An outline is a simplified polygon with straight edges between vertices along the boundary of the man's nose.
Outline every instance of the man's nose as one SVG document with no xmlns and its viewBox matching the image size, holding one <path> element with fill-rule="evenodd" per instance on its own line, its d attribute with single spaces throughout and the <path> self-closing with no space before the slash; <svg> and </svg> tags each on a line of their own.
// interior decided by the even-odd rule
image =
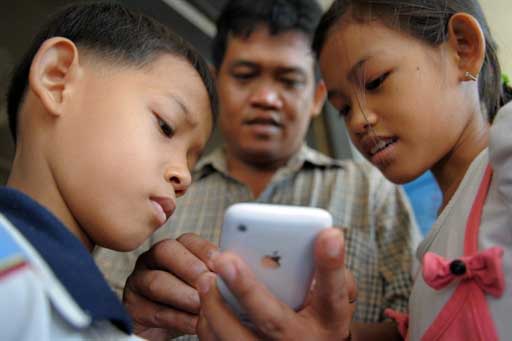
<svg viewBox="0 0 512 341">
<path fill-rule="evenodd" d="M 261 84 L 253 91 L 251 98 L 251 104 L 254 106 L 262 109 L 279 110 L 282 108 L 283 104 L 280 94 L 279 89 L 275 86 L 268 84 Z"/>
</svg>

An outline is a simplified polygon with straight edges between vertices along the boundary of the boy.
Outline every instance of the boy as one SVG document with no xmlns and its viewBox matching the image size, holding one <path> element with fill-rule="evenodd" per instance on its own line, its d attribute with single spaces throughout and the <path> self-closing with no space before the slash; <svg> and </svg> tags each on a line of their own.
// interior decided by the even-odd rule
<svg viewBox="0 0 512 341">
<path fill-rule="evenodd" d="M 205 63 L 191 48 L 162 25 L 147 17 L 131 12 L 119 4 L 103 3 L 73 5 L 59 12 L 36 38 L 31 48 L 14 75 L 8 95 L 8 112 L 11 131 L 16 143 L 16 154 L 6 188 L 0 188 L 0 317 L 0 340 L 46 340 L 71 337 L 81 339 L 130 338 L 131 320 L 102 277 L 89 253 L 97 245 L 121 251 L 133 250 L 168 219 L 174 210 L 176 197 L 184 194 L 191 181 L 189 169 L 195 164 L 210 134 L 216 103 L 215 90 Z"/>
</svg>

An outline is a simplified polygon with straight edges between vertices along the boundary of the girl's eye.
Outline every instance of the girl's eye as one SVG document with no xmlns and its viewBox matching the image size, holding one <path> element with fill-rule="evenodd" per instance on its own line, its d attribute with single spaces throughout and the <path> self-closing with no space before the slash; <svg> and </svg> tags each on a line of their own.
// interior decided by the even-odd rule
<svg viewBox="0 0 512 341">
<path fill-rule="evenodd" d="M 366 90 L 370 91 L 378 89 L 388 76 L 389 75 L 389 71 L 381 76 L 367 83 L 366 84 L 365 86 Z"/>
<path fill-rule="evenodd" d="M 165 136 L 169 138 L 173 136 L 174 134 L 174 129 L 163 120 L 159 117 L 157 115 L 157 119 L 159 127 L 161 131 Z"/>
</svg>

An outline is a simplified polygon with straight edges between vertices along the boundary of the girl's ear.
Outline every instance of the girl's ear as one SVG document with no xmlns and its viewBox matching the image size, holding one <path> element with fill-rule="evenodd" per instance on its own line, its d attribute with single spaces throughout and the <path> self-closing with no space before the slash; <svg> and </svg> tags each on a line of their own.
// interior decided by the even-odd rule
<svg viewBox="0 0 512 341">
<path fill-rule="evenodd" d="M 448 25 L 448 42 L 455 52 L 460 73 L 460 81 L 476 80 L 484 62 L 486 48 L 484 35 L 479 23 L 474 17 L 466 13 L 455 13 L 450 19 Z"/>
<path fill-rule="evenodd" d="M 60 37 L 55 37 L 45 41 L 41 46 L 35 56 L 32 63 L 29 74 L 29 87 L 35 94 L 49 113 L 55 115 L 59 115 L 63 114 L 64 101 L 78 75 L 79 68 L 78 55 L 78 51 L 75 44 L 68 39 Z"/>
</svg>

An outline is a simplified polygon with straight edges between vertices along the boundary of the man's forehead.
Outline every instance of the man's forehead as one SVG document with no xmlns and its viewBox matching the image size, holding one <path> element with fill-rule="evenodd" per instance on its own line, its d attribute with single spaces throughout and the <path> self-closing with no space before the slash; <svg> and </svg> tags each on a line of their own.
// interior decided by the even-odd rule
<svg viewBox="0 0 512 341">
<path fill-rule="evenodd" d="M 237 35 L 230 35 L 227 41 L 226 49 L 226 53 L 224 57 L 224 62 L 229 61 L 230 64 L 237 63 L 252 63 L 279 64 L 278 67 L 305 67 L 309 68 L 314 60 L 314 56 L 311 48 L 310 41 L 306 34 L 296 30 L 291 30 L 275 34 L 271 34 L 267 28 L 263 26 L 256 29 L 247 36 Z"/>
</svg>

